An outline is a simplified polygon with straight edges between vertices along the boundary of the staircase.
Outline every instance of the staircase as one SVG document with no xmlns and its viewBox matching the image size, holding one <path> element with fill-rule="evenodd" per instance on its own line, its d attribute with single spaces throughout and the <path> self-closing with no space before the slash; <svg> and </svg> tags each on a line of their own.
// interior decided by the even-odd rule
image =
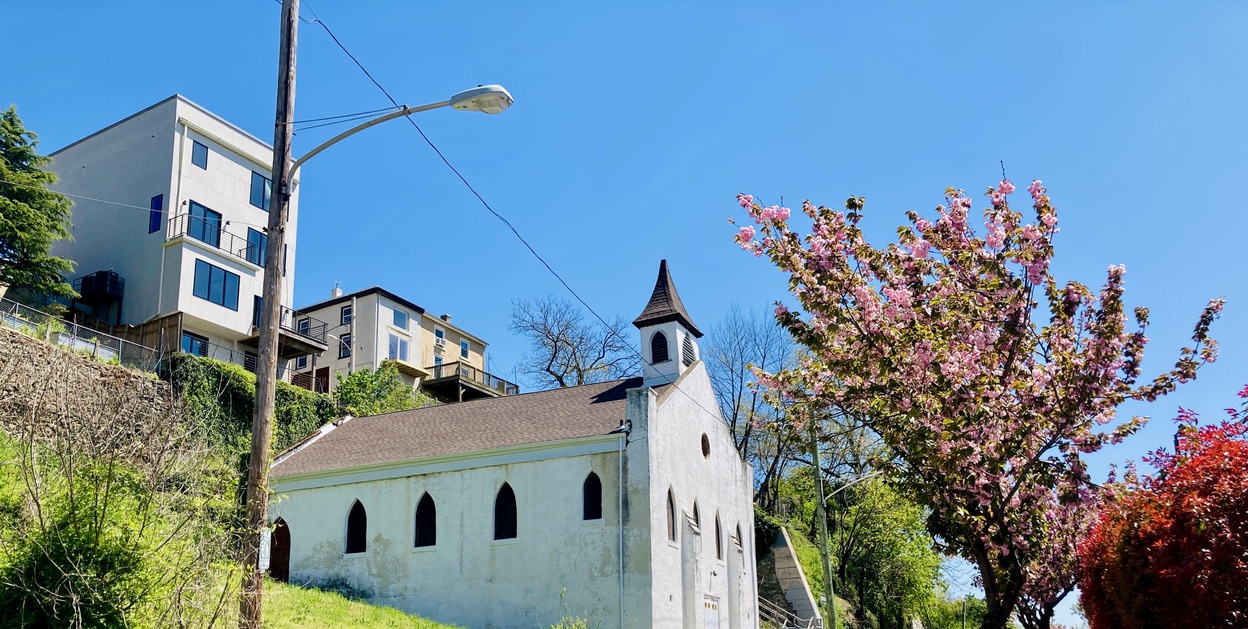
<svg viewBox="0 0 1248 629">
<path fill-rule="evenodd" d="M 779 606 L 767 599 L 759 597 L 759 616 L 763 627 L 774 627 L 778 629 L 822 629 L 823 625 L 821 620 L 817 618 L 812 618 L 805 620 L 800 619 L 792 611 Z"/>
</svg>

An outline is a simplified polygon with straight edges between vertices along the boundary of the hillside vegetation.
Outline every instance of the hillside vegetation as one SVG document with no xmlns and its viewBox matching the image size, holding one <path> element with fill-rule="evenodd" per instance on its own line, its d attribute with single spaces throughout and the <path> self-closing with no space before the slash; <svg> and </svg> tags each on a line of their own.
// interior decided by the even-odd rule
<svg viewBox="0 0 1248 629">
<path fill-rule="evenodd" d="M 254 376 L 237 366 L 181 355 L 165 364 L 163 383 L 146 374 L 102 364 L 7 330 L 0 331 L 0 627 L 193 627 L 231 625 L 237 612 L 238 569 L 236 562 L 242 510 L 241 492 L 254 395 Z M 267 626 L 320 626 L 441 627 L 391 610 L 370 611 L 367 605 L 280 585 L 272 588 L 274 611 Z M 338 415 L 341 401 L 284 384 L 279 384 L 273 450 L 283 449 Z M 356 373 L 359 387 L 349 388 L 369 397 L 393 375 L 384 371 Z M 396 403 L 416 404 L 414 393 Z"/>
</svg>

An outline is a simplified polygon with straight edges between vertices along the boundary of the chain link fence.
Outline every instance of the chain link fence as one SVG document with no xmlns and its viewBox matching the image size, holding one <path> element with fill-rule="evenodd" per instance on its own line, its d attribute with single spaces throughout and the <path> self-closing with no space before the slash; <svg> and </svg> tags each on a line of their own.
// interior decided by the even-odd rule
<svg viewBox="0 0 1248 629">
<path fill-rule="evenodd" d="M 156 372 L 161 354 L 156 350 L 82 326 L 7 299 L 0 299 L 0 325 L 30 336 L 41 339 L 82 355 L 91 357 L 105 363 L 116 364 L 145 371 Z"/>
</svg>

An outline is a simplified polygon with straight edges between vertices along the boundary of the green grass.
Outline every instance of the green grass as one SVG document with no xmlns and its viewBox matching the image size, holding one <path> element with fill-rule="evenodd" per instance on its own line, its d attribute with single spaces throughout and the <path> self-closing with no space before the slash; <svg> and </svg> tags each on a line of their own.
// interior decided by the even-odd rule
<svg viewBox="0 0 1248 629">
<path fill-rule="evenodd" d="M 325 627 L 346 628 L 353 627 L 431 629 L 456 629 L 451 625 L 446 625 L 404 613 L 394 608 L 375 606 L 349 599 L 337 593 L 297 587 L 267 580 L 264 585 L 264 626 L 268 629 L 320 629 Z"/>
</svg>

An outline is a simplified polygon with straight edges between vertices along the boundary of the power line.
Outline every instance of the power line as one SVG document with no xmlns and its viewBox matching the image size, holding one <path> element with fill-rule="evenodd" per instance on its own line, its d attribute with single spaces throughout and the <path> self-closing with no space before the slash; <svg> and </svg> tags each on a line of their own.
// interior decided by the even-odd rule
<svg viewBox="0 0 1248 629">
<path fill-rule="evenodd" d="M 507 227 L 513 234 L 564 288 L 603 325 L 608 332 L 623 341 L 610 324 L 590 306 L 534 248 L 519 232 L 511 222 L 493 208 L 438 148 L 410 115 L 405 117 L 412 126 L 443 162 L 490 213 Z M 365 75 L 386 97 L 396 108 L 401 106 L 393 97 L 335 35 L 324 21 L 316 19 L 311 21 L 321 26 L 339 48 L 350 58 Z M 695 398 L 684 391 L 672 380 L 671 385 L 710 416 L 718 418 L 718 414 L 707 409 Z M 628 343 L 624 343 L 644 365 L 644 357 Z"/>
<path fill-rule="evenodd" d="M 377 114 L 394 110 L 394 106 L 366 111 L 340 115 L 292 121 L 292 125 L 312 122 L 316 122 L 346 118 L 358 117 Z"/>
</svg>

